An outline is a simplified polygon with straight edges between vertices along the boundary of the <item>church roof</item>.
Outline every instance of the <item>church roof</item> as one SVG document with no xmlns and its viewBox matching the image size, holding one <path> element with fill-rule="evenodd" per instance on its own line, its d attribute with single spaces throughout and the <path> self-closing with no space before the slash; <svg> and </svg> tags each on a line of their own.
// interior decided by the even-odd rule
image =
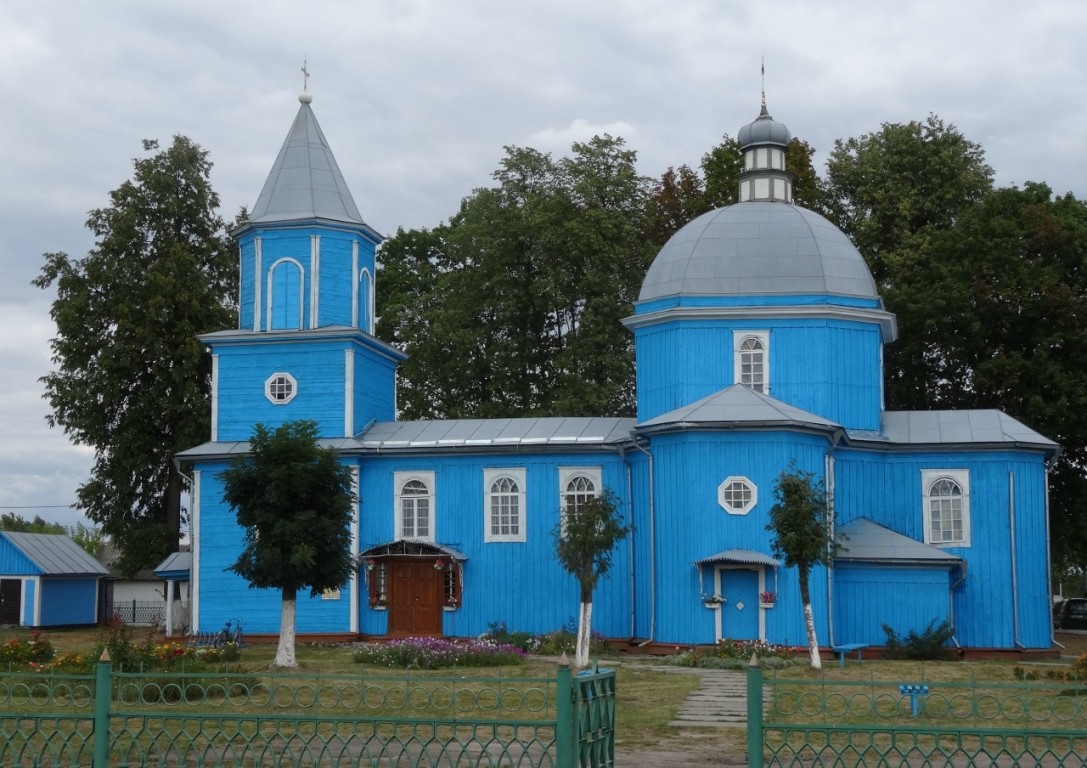
<svg viewBox="0 0 1087 768">
<path fill-rule="evenodd" d="M 961 559 L 944 551 L 898 533 L 863 517 L 838 527 L 837 532 L 841 548 L 835 560 L 840 561 L 892 562 L 918 564 L 958 565 Z"/>
<path fill-rule="evenodd" d="M 637 430 L 658 431 L 663 428 L 690 426 L 742 426 L 763 427 L 767 426 L 810 427 L 832 431 L 842 428 L 837 423 L 795 407 L 739 384 L 735 384 L 691 404 L 637 424 Z"/>
<path fill-rule="evenodd" d="M 675 233 L 658 253 L 644 280 L 639 298 L 640 302 L 676 296 L 768 295 L 833 295 L 878 300 L 876 285 L 860 253 L 844 233 L 819 214 L 797 206 L 779 202 L 745 202 L 711 211 L 691 221 Z"/>
<path fill-rule="evenodd" d="M 1055 452 L 1059 449 L 1059 445 L 1003 412 L 994 409 L 974 410 L 888 411 L 883 413 L 880 433 L 858 430 L 846 430 L 851 443 L 881 442 L 895 444 L 951 446 L 987 444 L 1046 449 Z"/>
<path fill-rule="evenodd" d="M 295 119 L 259 196 L 249 215 L 248 223 L 274 223 L 318 219 L 358 225 L 365 225 L 326 139 L 310 106 L 309 94 L 304 93 L 300 98 L 301 104 Z"/>
<path fill-rule="evenodd" d="M 447 447 L 496 447 L 600 445 L 619 443 L 629 439 L 634 420 L 629 418 L 607 417 L 548 417 L 540 418 L 473 419 L 377 422 L 361 436 L 360 442 L 363 448 L 394 449 L 433 449 Z"/>
</svg>

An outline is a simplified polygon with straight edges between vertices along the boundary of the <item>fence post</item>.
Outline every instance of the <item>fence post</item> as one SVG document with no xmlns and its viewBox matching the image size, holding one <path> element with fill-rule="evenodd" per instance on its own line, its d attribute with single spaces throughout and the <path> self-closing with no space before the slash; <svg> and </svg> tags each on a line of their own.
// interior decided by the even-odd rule
<svg viewBox="0 0 1087 768">
<path fill-rule="evenodd" d="M 555 733 L 556 755 L 556 768 L 573 768 L 572 758 L 574 750 L 574 710 L 572 698 L 572 680 L 569 660 L 564 651 L 558 665 L 556 677 L 556 729 Z"/>
<path fill-rule="evenodd" d="M 764 744 L 763 723 L 763 682 L 761 669 L 758 663 L 757 655 L 753 653 L 747 669 L 747 708 L 748 768 L 763 768 L 764 762 L 763 748 Z"/>
<path fill-rule="evenodd" d="M 101 657 L 96 666 L 94 732 L 94 743 L 93 768 L 108 768 L 110 737 L 109 727 L 110 723 L 110 707 L 112 695 L 112 682 L 111 678 L 112 664 L 108 651 L 104 649 Z"/>
</svg>

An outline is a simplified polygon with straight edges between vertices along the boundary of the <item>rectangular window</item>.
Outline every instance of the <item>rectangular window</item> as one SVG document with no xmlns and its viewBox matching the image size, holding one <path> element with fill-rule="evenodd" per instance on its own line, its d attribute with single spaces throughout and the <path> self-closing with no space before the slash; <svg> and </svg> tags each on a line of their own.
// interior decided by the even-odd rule
<svg viewBox="0 0 1087 768">
<path fill-rule="evenodd" d="M 969 484 L 969 471 L 964 469 L 948 470 L 922 470 L 922 485 L 925 543 L 935 546 L 961 547 L 970 545 Z"/>
<path fill-rule="evenodd" d="M 525 493 L 526 471 L 523 467 L 510 469 L 484 469 L 484 542 L 526 542 L 525 521 Z"/>
</svg>

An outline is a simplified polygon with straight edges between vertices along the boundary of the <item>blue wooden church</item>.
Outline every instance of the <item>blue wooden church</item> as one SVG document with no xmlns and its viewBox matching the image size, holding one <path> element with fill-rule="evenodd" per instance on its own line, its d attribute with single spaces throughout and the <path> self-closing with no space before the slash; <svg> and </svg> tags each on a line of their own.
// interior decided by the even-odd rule
<svg viewBox="0 0 1087 768">
<path fill-rule="evenodd" d="M 807 645 L 796 575 L 772 556 L 766 525 L 776 477 L 792 464 L 824 481 L 844 545 L 832 567 L 812 573 L 813 606 L 820 645 L 885 644 L 884 624 L 901 633 L 949 618 L 963 652 L 1046 653 L 1052 648 L 1049 610 L 1047 472 L 1058 445 L 1000 411 L 885 411 L 883 404 L 882 348 L 896 339 L 896 318 L 884 308 L 864 259 L 844 234 L 824 218 L 795 204 L 784 155 L 791 133 L 765 111 L 737 134 L 745 156 L 738 203 L 703 215 L 680 229 L 655 257 L 626 325 L 634 337 L 637 360 L 637 417 L 398 421 L 395 412 L 396 369 L 404 354 L 373 336 L 377 232 L 363 220 L 304 92 L 299 110 L 247 222 L 239 228 L 241 291 L 238 327 L 202 336 L 214 359 L 211 440 L 180 455 L 193 469 L 191 626 L 207 632 L 240 618 L 249 634 L 278 632 L 280 594 L 254 589 L 229 571 L 243 537 L 216 474 L 245 451 L 254 425 L 312 418 L 355 474 L 359 501 L 352 532 L 358 569 L 341 590 L 298 599 L 298 633 L 341 636 L 476 636 L 495 621 L 529 633 L 555 630 L 577 613 L 578 587 L 555 561 L 550 534 L 564 511 L 609 488 L 634 528 L 595 594 L 593 629 L 636 645 L 709 644 L 724 638 Z"/>
</svg>

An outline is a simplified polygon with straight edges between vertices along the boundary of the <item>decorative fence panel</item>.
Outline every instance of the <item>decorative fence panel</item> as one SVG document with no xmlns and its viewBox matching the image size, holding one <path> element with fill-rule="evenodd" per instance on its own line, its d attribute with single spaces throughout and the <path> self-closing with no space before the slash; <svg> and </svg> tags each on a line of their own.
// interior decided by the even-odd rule
<svg viewBox="0 0 1087 768">
<path fill-rule="evenodd" d="M 115 602 L 107 605 L 107 616 L 118 622 L 133 626 L 156 626 L 163 623 L 165 615 L 165 608 L 162 601 L 142 601 L 132 600 Z"/>
<path fill-rule="evenodd" d="M 439 768 L 512 766 L 554 768 L 610 768 L 614 763 L 615 671 L 596 669 L 574 676 L 568 666 L 560 666 L 554 678 L 435 677 L 406 675 L 324 676 L 115 672 L 108 662 L 99 664 L 95 676 L 13 673 L 0 677 L 0 766 L 88 766 L 193 766 L 224 768 L 259 766 L 391 766 Z"/>
<path fill-rule="evenodd" d="M 761 670 L 754 666 L 748 668 L 749 766 L 802 766 L 848 768 L 867 766 L 955 766 L 1083 766 L 1087 752 L 1087 684 L 1054 681 L 1001 683 L 948 681 L 832 680 L 762 679 Z M 769 710 L 764 714 L 760 705 L 764 685 L 771 692 Z"/>
</svg>

